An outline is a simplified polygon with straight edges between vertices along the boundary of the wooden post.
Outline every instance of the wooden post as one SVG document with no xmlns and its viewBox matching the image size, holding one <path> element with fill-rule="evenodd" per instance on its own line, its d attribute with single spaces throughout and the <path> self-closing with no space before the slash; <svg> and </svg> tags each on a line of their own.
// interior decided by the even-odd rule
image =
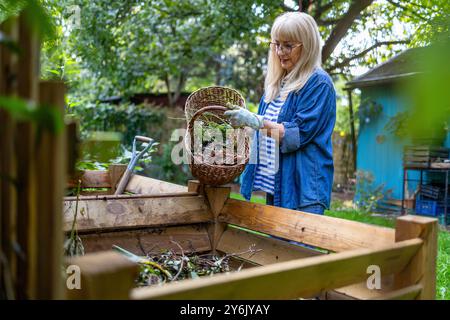
<svg viewBox="0 0 450 320">
<path fill-rule="evenodd" d="M 356 136 L 354 122 L 353 104 L 352 99 L 352 89 L 347 89 L 349 104 L 349 116 L 351 133 L 352 145 L 352 150 L 354 169 L 353 175 L 356 175 L 355 174 L 357 170 L 357 151 Z"/>
<path fill-rule="evenodd" d="M 227 224 L 218 220 L 218 217 L 222 210 L 226 201 L 229 197 L 231 191 L 231 187 L 222 186 L 216 187 L 209 186 L 205 186 L 205 193 L 209 206 L 211 212 L 214 218 L 213 223 L 209 226 L 208 231 L 210 237 L 212 250 L 215 255 L 216 249 L 220 239 L 227 226 Z"/>
<path fill-rule="evenodd" d="M 13 248 L 17 238 L 16 229 L 16 213 L 17 195 L 15 183 L 16 181 L 16 159 L 14 147 L 15 130 L 15 123 L 12 117 L 5 111 L 0 108 L 0 183 L 1 187 L 0 220 L 1 247 L 0 252 L 3 262 L 0 268 L 0 285 L 4 285 L 6 293 L 6 298 L 15 299 L 14 285 L 16 278 L 16 257 Z M 0 48 L 0 95 L 7 96 L 12 95 L 16 93 L 16 86 L 15 77 L 16 73 L 15 66 L 16 58 L 11 50 L 2 45 Z M 13 40 L 17 39 L 17 19 L 10 19 L 2 24 L 1 31 Z"/>
<path fill-rule="evenodd" d="M 114 194 L 115 193 L 117 186 L 117 185 L 125 171 L 126 171 L 127 165 L 125 164 L 113 164 L 109 166 L 109 170 L 108 170 L 110 178 L 111 186 L 110 194 Z"/>
<path fill-rule="evenodd" d="M 63 230 L 62 226 L 63 212 L 63 194 L 66 182 L 66 175 L 64 145 L 66 140 L 63 132 L 53 133 L 47 130 L 42 130 L 36 150 L 36 162 L 39 186 L 38 213 L 37 229 L 38 235 L 37 261 L 38 266 L 37 299 L 59 299 L 63 297 L 63 286 L 61 272 L 63 246 Z M 61 122 L 65 103 L 65 85 L 60 82 L 41 82 L 39 88 L 40 102 L 58 110 Z"/>
<path fill-rule="evenodd" d="M 203 194 L 204 192 L 204 185 L 202 184 L 197 180 L 189 180 L 188 183 L 188 192 L 195 192 L 199 194 Z"/>
<path fill-rule="evenodd" d="M 67 292 L 68 299 L 129 299 L 131 290 L 135 285 L 134 281 L 138 278 L 138 265 L 124 257 L 120 254 L 112 251 L 101 252 L 73 258 L 66 260 L 67 267 L 74 266 L 70 269 L 67 269 L 68 277 L 66 282 Z M 80 289 L 76 288 L 76 272 L 80 271 Z M 73 280 L 69 277 L 74 277 Z"/>
<path fill-rule="evenodd" d="M 397 218 L 395 240 L 397 242 L 410 239 L 419 238 L 423 240 L 423 245 L 412 259 L 408 266 L 403 271 L 396 275 L 395 280 L 395 287 L 398 289 L 417 284 L 423 288 L 416 299 L 435 299 L 436 291 L 436 267 L 437 245 L 438 219 L 409 215 Z"/>
<path fill-rule="evenodd" d="M 76 163 L 79 157 L 79 146 L 80 140 L 78 131 L 79 125 L 78 121 L 74 120 L 75 119 L 65 120 L 66 124 L 66 139 L 67 139 L 66 143 L 67 165 L 67 174 L 69 178 L 75 176 L 76 170 Z"/>
<path fill-rule="evenodd" d="M 36 245 L 36 236 L 37 232 L 36 227 L 36 210 L 37 188 L 35 164 L 33 160 L 35 141 L 35 125 L 29 121 L 23 121 L 18 123 L 16 129 L 18 134 L 16 136 L 18 197 L 17 206 L 17 229 L 18 245 L 16 246 L 18 251 L 17 277 L 17 281 L 16 285 L 18 298 L 23 299 L 29 298 L 33 296 L 33 292 L 28 291 L 30 287 L 34 287 L 36 275 L 36 270 L 35 257 L 30 256 L 30 252 L 36 252 L 29 247 Z M 19 41 L 22 54 L 19 57 L 17 77 L 18 85 L 18 93 L 21 98 L 27 101 L 38 101 L 39 42 L 36 35 L 30 30 L 24 15 L 19 16 Z M 29 278 L 32 285 L 29 287 Z"/>
</svg>

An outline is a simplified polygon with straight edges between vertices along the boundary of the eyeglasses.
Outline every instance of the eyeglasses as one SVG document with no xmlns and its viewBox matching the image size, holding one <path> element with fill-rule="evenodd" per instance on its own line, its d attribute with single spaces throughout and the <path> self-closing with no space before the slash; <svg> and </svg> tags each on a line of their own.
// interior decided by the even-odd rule
<svg viewBox="0 0 450 320">
<path fill-rule="evenodd" d="M 302 45 L 302 43 L 291 45 L 293 44 L 289 44 L 283 45 L 279 43 L 274 42 L 270 42 L 269 44 L 271 49 L 274 51 L 284 52 L 284 53 L 289 55 L 292 51 L 293 49 Z"/>
</svg>

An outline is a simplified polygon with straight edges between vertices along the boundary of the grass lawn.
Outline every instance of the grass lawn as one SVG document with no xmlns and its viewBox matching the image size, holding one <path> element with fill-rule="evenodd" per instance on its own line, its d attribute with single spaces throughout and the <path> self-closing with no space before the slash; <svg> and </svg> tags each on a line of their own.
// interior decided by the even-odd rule
<svg viewBox="0 0 450 320">
<path fill-rule="evenodd" d="M 438 248 L 437 267 L 436 298 L 442 300 L 450 300 L 450 233 L 441 229 L 438 234 Z M 374 216 L 354 210 L 327 210 L 324 215 L 345 219 L 392 228 L 395 228 L 395 219 L 391 219 L 382 217 Z M 252 196 L 251 201 L 252 202 L 265 204 L 265 198 Z M 244 199 L 240 194 L 232 193 L 231 198 L 242 200 Z"/>
</svg>

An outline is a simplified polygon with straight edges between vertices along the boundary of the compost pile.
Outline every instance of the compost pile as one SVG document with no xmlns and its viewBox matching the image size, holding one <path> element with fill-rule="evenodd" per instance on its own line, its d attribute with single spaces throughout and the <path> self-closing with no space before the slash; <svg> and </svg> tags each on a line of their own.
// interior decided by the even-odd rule
<svg viewBox="0 0 450 320">
<path fill-rule="evenodd" d="M 223 165 L 228 165 L 233 166 L 243 162 L 244 156 L 238 152 L 238 142 L 236 138 L 237 131 L 233 130 L 236 129 L 229 123 L 227 119 L 212 112 L 204 112 L 197 121 L 197 125 L 199 125 L 201 129 L 202 146 L 201 153 L 195 152 L 195 156 L 202 156 L 203 163 L 214 164 L 218 161 Z M 245 150 L 240 150 L 241 153 Z"/>
<path fill-rule="evenodd" d="M 255 249 L 255 245 L 252 245 L 247 251 L 239 253 L 233 253 L 221 256 L 210 254 L 204 254 L 198 255 L 194 253 L 185 254 L 179 245 L 180 250 L 180 254 L 173 250 L 167 249 L 157 253 L 150 253 L 145 257 L 139 257 L 116 246 L 114 248 L 129 257 L 134 256 L 132 259 L 140 264 L 140 272 L 137 281 L 137 286 L 148 286 L 188 279 L 193 279 L 205 276 L 210 276 L 214 274 L 240 271 L 244 263 L 237 267 L 231 265 L 231 260 L 245 254 L 253 255 L 262 249 Z"/>
</svg>

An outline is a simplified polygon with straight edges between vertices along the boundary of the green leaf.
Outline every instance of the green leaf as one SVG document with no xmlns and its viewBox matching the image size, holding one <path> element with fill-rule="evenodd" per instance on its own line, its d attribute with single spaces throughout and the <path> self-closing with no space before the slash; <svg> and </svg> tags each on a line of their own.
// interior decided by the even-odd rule
<svg viewBox="0 0 450 320">
<path fill-rule="evenodd" d="M 53 134 L 57 134 L 61 132 L 64 126 L 62 114 L 57 108 L 47 105 L 41 105 L 37 107 L 30 104 L 24 100 L 16 97 L 6 97 L 0 96 L 0 108 L 2 108 L 9 112 L 11 116 L 18 120 L 31 121 L 37 124 L 39 130 L 47 130 Z"/>
</svg>

